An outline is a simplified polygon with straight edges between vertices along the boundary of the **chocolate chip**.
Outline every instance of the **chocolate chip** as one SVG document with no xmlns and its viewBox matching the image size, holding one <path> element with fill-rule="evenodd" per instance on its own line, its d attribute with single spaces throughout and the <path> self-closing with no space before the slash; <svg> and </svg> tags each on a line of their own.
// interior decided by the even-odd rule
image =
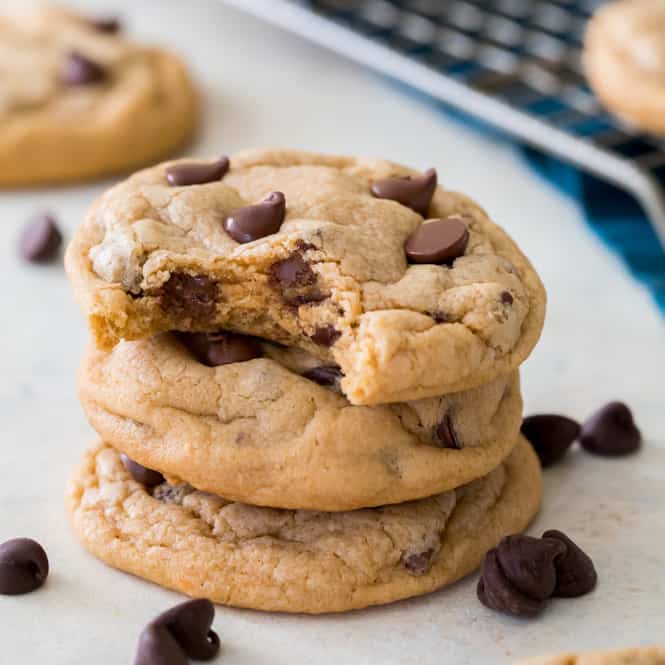
<svg viewBox="0 0 665 665">
<path fill-rule="evenodd" d="M 445 323 L 450 321 L 450 317 L 444 312 L 440 311 L 436 311 L 432 312 L 424 312 L 428 315 L 438 324 Z"/>
<path fill-rule="evenodd" d="M 166 482 L 155 487 L 152 492 L 153 498 L 168 504 L 182 505 L 184 498 L 194 491 L 192 487 L 185 483 L 173 485 Z"/>
<path fill-rule="evenodd" d="M 178 319 L 203 320 L 214 315 L 218 290 L 216 282 L 204 275 L 195 275 L 173 272 L 168 281 L 163 284 L 158 293 L 159 303 L 162 309 Z"/>
<path fill-rule="evenodd" d="M 270 282 L 273 288 L 291 289 L 309 286 L 316 282 L 317 277 L 311 267 L 304 259 L 300 253 L 295 253 L 287 258 L 273 263 L 270 268 Z"/>
<path fill-rule="evenodd" d="M 9 595 L 19 595 L 31 592 L 42 586 L 46 580 L 49 572 L 49 562 L 45 551 L 36 541 L 26 538 L 18 538 L 7 541 L 0 545 L 0 594 Z"/>
<path fill-rule="evenodd" d="M 422 552 L 403 556 L 402 563 L 406 570 L 413 575 L 417 576 L 425 574 L 431 569 L 434 550 L 430 548 Z"/>
<path fill-rule="evenodd" d="M 151 625 L 142 631 L 139 639 L 139 643 L 134 665 L 189 665 L 189 660 L 168 629 L 164 627 Z"/>
<path fill-rule="evenodd" d="M 637 450 L 641 443 L 641 434 L 635 423 L 631 412 L 628 406 L 620 402 L 611 402 L 592 415 L 581 427 L 580 442 L 584 449 L 592 453 L 604 456 L 619 456 L 629 454 Z"/>
<path fill-rule="evenodd" d="M 433 439 L 441 448 L 462 449 L 462 446 L 456 434 L 450 414 L 445 413 L 440 422 L 435 426 Z"/>
<path fill-rule="evenodd" d="M 536 452 L 543 468 L 549 467 L 562 459 L 580 433 L 580 425 L 575 421 L 564 416 L 553 414 L 537 414 L 524 419 L 521 428 L 522 434 L 529 440 Z"/>
<path fill-rule="evenodd" d="M 179 163 L 166 168 L 165 172 L 167 180 L 172 186 L 189 186 L 209 183 L 221 180 L 228 171 L 230 167 L 230 161 L 225 155 L 218 160 L 210 163 L 190 162 Z"/>
<path fill-rule="evenodd" d="M 220 648 L 220 641 L 218 636 L 211 628 L 215 614 L 214 606 L 208 599 L 196 599 L 182 603 L 163 613 L 150 623 L 148 628 L 165 628 L 172 636 L 175 641 L 188 657 L 200 661 L 208 661 L 216 656 Z"/>
<path fill-rule="evenodd" d="M 88 23 L 91 27 L 99 32 L 110 34 L 115 34 L 121 31 L 122 27 L 121 23 L 117 17 L 100 17 L 96 18 L 88 19 Z"/>
<path fill-rule="evenodd" d="M 409 236 L 405 244 L 405 250 L 407 257 L 412 263 L 423 264 L 444 264 L 451 265 L 455 259 L 463 255 L 469 240 L 469 234 L 466 224 L 462 218 L 451 217 L 446 219 L 437 219 L 424 223 Z"/>
<path fill-rule="evenodd" d="M 128 473 L 138 482 L 149 488 L 152 488 L 164 482 L 165 480 L 162 474 L 158 472 L 145 467 L 136 462 L 123 453 L 120 456 L 123 464 Z"/>
<path fill-rule="evenodd" d="M 514 301 L 514 299 L 511 293 L 507 291 L 503 291 L 502 293 L 501 291 L 500 297 L 502 304 L 508 305 L 512 305 Z"/>
<path fill-rule="evenodd" d="M 337 384 L 340 379 L 344 376 L 339 365 L 324 365 L 322 366 L 312 368 L 303 373 L 303 377 L 313 381 L 322 386 L 332 386 Z"/>
<path fill-rule="evenodd" d="M 563 533 L 556 530 L 548 530 L 543 535 L 543 539 L 555 540 L 564 544 L 565 548 L 565 553 L 555 559 L 554 563 L 556 571 L 556 585 L 552 595 L 558 597 L 577 597 L 590 592 L 595 588 L 597 581 L 597 574 L 591 558 Z"/>
<path fill-rule="evenodd" d="M 310 339 L 317 345 L 330 347 L 334 344 L 341 335 L 342 334 L 331 325 L 318 326 L 310 336 Z"/>
<path fill-rule="evenodd" d="M 105 68 L 77 52 L 70 52 L 67 55 L 62 74 L 62 80 L 65 85 L 72 86 L 90 85 L 102 82 L 107 78 L 107 73 Z"/>
<path fill-rule="evenodd" d="M 271 193 L 260 203 L 233 210 L 224 222 L 224 228 L 229 235 L 239 243 L 247 243 L 275 233 L 279 230 L 284 220 L 286 208 L 284 193 L 276 191 Z"/>
<path fill-rule="evenodd" d="M 430 169 L 421 176 L 401 176 L 378 179 L 371 184 L 371 192 L 376 198 L 393 200 L 412 209 L 423 216 L 427 216 L 431 201 L 437 185 L 437 174 L 435 169 Z"/>
<path fill-rule="evenodd" d="M 181 340 L 200 362 L 210 367 L 216 367 L 232 363 L 243 362 L 261 357 L 262 353 L 260 346 L 252 337 L 229 332 L 219 332 L 215 333 L 182 333 L 178 335 Z"/>
<path fill-rule="evenodd" d="M 43 214 L 34 218 L 24 229 L 20 237 L 19 246 L 20 253 L 23 259 L 32 262 L 45 262 L 54 258 L 57 254 L 62 242 L 62 236 L 53 217 L 48 214 Z"/>
</svg>

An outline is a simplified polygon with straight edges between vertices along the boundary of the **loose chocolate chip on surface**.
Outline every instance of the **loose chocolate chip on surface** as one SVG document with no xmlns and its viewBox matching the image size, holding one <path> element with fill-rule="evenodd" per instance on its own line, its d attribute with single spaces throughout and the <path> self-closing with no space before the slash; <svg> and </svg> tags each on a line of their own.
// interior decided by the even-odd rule
<svg viewBox="0 0 665 665">
<path fill-rule="evenodd" d="M 445 264 L 450 265 L 457 258 L 464 254 L 469 238 L 467 226 L 464 220 L 458 217 L 452 217 L 444 219 L 436 219 L 423 224 L 406 239 L 405 250 L 409 262 L 420 264 Z"/>
<path fill-rule="evenodd" d="M 310 266 L 299 253 L 295 253 L 287 258 L 273 263 L 270 269 L 270 282 L 273 288 L 290 289 L 310 286 L 316 282 L 316 275 Z"/>
<path fill-rule="evenodd" d="M 9 595 L 20 595 L 34 591 L 43 585 L 49 573 L 49 562 L 45 551 L 36 541 L 26 538 L 17 538 L 6 542 L 0 545 L 0 594 Z"/>
<path fill-rule="evenodd" d="M 284 193 L 276 191 L 269 195 L 259 203 L 233 210 L 224 222 L 224 228 L 229 235 L 239 243 L 247 243 L 275 233 L 279 230 L 284 220 L 286 208 Z"/>
<path fill-rule="evenodd" d="M 230 167 L 230 161 L 225 155 L 215 162 L 199 163 L 189 162 L 176 164 L 167 168 L 165 172 L 167 180 L 171 186 L 187 186 L 205 184 L 221 180 L 228 171 Z"/>
<path fill-rule="evenodd" d="M 163 284 L 158 293 L 159 303 L 162 309 L 177 318 L 181 319 L 200 320 L 211 316 L 215 311 L 218 288 L 216 282 L 204 275 L 191 275 L 184 273 L 172 273 L 168 281 Z"/>
<path fill-rule="evenodd" d="M 72 86 L 89 85 L 99 83 L 105 80 L 107 76 L 106 69 L 101 65 L 76 52 L 70 52 L 67 56 L 62 75 L 62 80 L 65 85 Z"/>
<path fill-rule="evenodd" d="M 575 421 L 564 416 L 553 414 L 537 414 L 524 419 L 521 428 L 522 434 L 529 440 L 536 452 L 544 469 L 561 460 L 580 433 L 580 425 Z"/>
<path fill-rule="evenodd" d="M 20 255 L 26 260 L 32 262 L 45 262 L 52 259 L 56 256 L 62 242 L 62 235 L 57 226 L 55 219 L 50 214 L 42 214 L 30 221 L 21 234 L 19 244 Z"/>
<path fill-rule="evenodd" d="M 101 17 L 89 19 L 88 22 L 91 27 L 99 32 L 110 34 L 115 34 L 121 31 L 122 27 L 120 20 L 116 17 L 108 16 L 110 17 Z"/>
<path fill-rule="evenodd" d="M 179 338 L 201 363 L 211 367 L 246 361 L 261 357 L 262 353 L 260 346 L 252 337 L 229 332 L 218 332 L 216 333 L 179 333 Z"/>
<path fill-rule="evenodd" d="M 641 443 L 641 434 L 635 423 L 631 412 L 628 406 L 621 402 L 611 402 L 603 407 L 594 414 L 581 426 L 580 442 L 583 448 L 589 452 L 604 456 L 619 456 L 629 454 L 637 450 Z"/>
<path fill-rule="evenodd" d="M 426 574 L 431 569 L 434 550 L 430 548 L 422 552 L 408 555 L 403 557 L 402 561 L 403 565 L 409 573 L 416 576 Z"/>
<path fill-rule="evenodd" d="M 436 426 L 434 432 L 434 440 L 441 448 L 462 449 L 462 446 L 456 433 L 454 427 L 450 414 L 446 413 L 441 420 Z"/>
<path fill-rule="evenodd" d="M 139 639 L 139 643 L 134 665 L 189 665 L 189 659 L 166 627 L 150 625 L 142 631 Z"/>
<path fill-rule="evenodd" d="M 325 326 L 321 326 L 316 328 L 310 337 L 310 338 L 316 345 L 331 347 L 342 334 L 331 325 L 327 325 Z"/>
<path fill-rule="evenodd" d="M 501 301 L 503 304 L 508 305 L 512 305 L 514 301 L 514 299 L 511 293 L 507 291 L 503 291 L 500 295 Z"/>
<path fill-rule="evenodd" d="M 595 588 L 597 581 L 597 574 L 593 562 L 589 556 L 562 532 L 555 530 L 548 530 L 542 536 L 544 540 L 556 540 L 564 544 L 565 548 L 564 554 L 556 558 L 554 563 L 556 570 L 556 585 L 552 595 L 558 597 L 563 597 L 567 598 L 580 596 L 590 592 Z"/>
<path fill-rule="evenodd" d="M 371 186 L 371 192 L 377 198 L 393 200 L 410 208 L 424 217 L 427 215 L 437 183 L 437 174 L 435 169 L 430 169 L 421 176 L 402 176 L 379 179 L 373 182 Z"/>
<path fill-rule="evenodd" d="M 152 488 L 166 481 L 165 480 L 161 473 L 150 469 L 141 465 L 124 454 L 120 455 L 123 464 L 128 473 L 138 482 L 149 488 Z"/>
<path fill-rule="evenodd" d="M 322 366 L 312 368 L 303 373 L 303 377 L 313 381 L 323 386 L 331 386 L 336 384 L 343 376 L 341 369 L 338 365 L 324 365 Z"/>
</svg>

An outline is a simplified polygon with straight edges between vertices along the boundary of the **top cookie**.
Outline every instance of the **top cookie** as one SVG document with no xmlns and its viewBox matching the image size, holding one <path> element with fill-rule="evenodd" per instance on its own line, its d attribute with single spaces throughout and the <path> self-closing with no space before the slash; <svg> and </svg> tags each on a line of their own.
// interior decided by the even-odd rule
<svg viewBox="0 0 665 665">
<path fill-rule="evenodd" d="M 544 317 L 545 293 L 537 274 L 512 240 L 466 197 L 435 187 L 435 173 L 421 174 L 390 162 L 318 155 L 292 151 L 246 152 L 218 162 L 173 162 L 140 172 L 110 190 L 96 202 L 67 251 L 66 266 L 99 347 L 109 348 L 122 339 L 139 339 L 167 330 L 208 331 L 226 328 L 304 349 L 325 362 L 339 364 L 343 373 L 342 390 L 353 404 L 373 404 L 422 398 L 472 388 L 514 369 L 526 358 L 539 337 Z"/>
<path fill-rule="evenodd" d="M 659 133 L 665 133 L 665 22 L 665 2 L 661 0 L 623 0 L 602 6 L 589 23 L 585 42 L 584 59 L 585 69 L 594 90 L 608 107 L 629 122 L 645 129 Z"/>
<path fill-rule="evenodd" d="M 160 50 L 140 47 L 124 39 L 116 22 L 91 20 L 60 9 L 41 6 L 0 15 L 0 187 L 71 181 L 134 168 L 162 158 L 189 138 L 197 121 L 197 100 L 190 78 L 178 58 Z"/>
</svg>

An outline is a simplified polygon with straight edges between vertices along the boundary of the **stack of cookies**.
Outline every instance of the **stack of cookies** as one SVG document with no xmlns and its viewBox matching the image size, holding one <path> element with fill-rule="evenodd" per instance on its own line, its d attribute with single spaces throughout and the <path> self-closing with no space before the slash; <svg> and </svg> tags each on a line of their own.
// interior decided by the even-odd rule
<svg viewBox="0 0 665 665">
<path fill-rule="evenodd" d="M 73 479 L 67 500 L 73 526 L 84 545 L 103 561 L 164 586 L 224 604 L 267 610 L 316 613 L 347 610 L 396 600 L 442 588 L 476 569 L 487 551 L 504 536 L 524 529 L 537 511 L 541 496 L 540 466 L 531 448 L 519 435 L 522 413 L 518 367 L 535 345 L 544 322 L 545 294 L 537 274 L 510 238 L 467 197 L 438 188 L 435 170 L 421 174 L 390 162 L 318 155 L 292 151 L 259 151 L 211 161 L 177 161 L 144 170 L 111 189 L 95 203 L 68 250 L 65 264 L 94 336 L 80 372 L 80 401 L 102 442 L 88 453 Z"/>
</svg>

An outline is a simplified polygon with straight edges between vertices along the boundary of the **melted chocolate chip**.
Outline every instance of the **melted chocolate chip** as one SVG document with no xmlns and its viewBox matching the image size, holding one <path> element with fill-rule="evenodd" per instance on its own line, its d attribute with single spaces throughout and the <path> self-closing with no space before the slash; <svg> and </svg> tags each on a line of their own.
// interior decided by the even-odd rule
<svg viewBox="0 0 665 665">
<path fill-rule="evenodd" d="M 224 228 L 229 235 L 239 243 L 247 243 L 275 233 L 280 229 L 285 217 L 286 206 L 284 194 L 280 192 L 271 192 L 262 202 L 234 210 L 224 221 Z"/>
<path fill-rule="evenodd" d="M 450 321 L 450 317 L 444 312 L 440 311 L 435 311 L 433 312 L 424 312 L 427 314 L 438 324 L 445 323 Z"/>
<path fill-rule="evenodd" d="M 403 557 L 402 562 L 403 565 L 406 570 L 413 575 L 417 576 L 425 574 L 431 569 L 434 550 L 430 548 L 422 552 L 408 555 Z"/>
<path fill-rule="evenodd" d="M 20 253 L 23 259 L 32 262 L 46 262 L 54 258 L 57 254 L 62 242 L 62 236 L 53 217 L 48 214 L 43 214 L 34 218 L 24 229 L 20 237 L 19 246 Z"/>
<path fill-rule="evenodd" d="M 167 628 L 160 626 L 154 626 L 150 625 L 141 632 L 136 657 L 134 661 L 134 665 L 189 665 L 189 661 L 186 655 Z"/>
<path fill-rule="evenodd" d="M 166 482 L 153 489 L 152 494 L 155 499 L 163 502 L 169 504 L 181 505 L 185 497 L 194 491 L 190 485 L 186 484 L 171 485 Z"/>
<path fill-rule="evenodd" d="M 344 376 L 339 365 L 324 365 L 322 366 L 312 368 L 303 373 L 303 377 L 304 377 L 317 383 L 322 386 L 332 386 L 337 384 L 340 379 Z"/>
<path fill-rule="evenodd" d="M 191 658 L 200 661 L 208 661 L 216 656 L 220 648 L 220 641 L 218 636 L 211 628 L 215 614 L 214 606 L 208 599 L 197 599 L 188 601 L 176 606 L 157 617 L 148 627 L 166 628 L 184 653 Z"/>
<path fill-rule="evenodd" d="M 465 221 L 460 218 L 453 217 L 445 219 L 437 219 L 424 223 L 409 236 L 405 244 L 405 251 L 409 262 L 420 264 L 442 264 L 451 265 L 455 259 L 463 255 L 469 240 L 469 234 Z"/>
<path fill-rule="evenodd" d="M 91 27 L 99 32 L 110 34 L 116 34 L 120 32 L 122 28 L 120 20 L 116 17 L 100 17 L 96 18 L 88 19 L 88 23 Z"/>
<path fill-rule="evenodd" d="M 205 184 L 221 180 L 228 171 L 230 167 L 230 161 L 225 155 L 216 161 L 204 163 L 198 162 L 184 162 L 178 163 L 166 168 L 165 172 L 166 178 L 170 185 L 175 186 L 187 186 Z"/>
<path fill-rule="evenodd" d="M 219 332 L 215 333 L 182 333 L 178 335 L 181 340 L 200 362 L 210 367 L 216 367 L 232 363 L 243 362 L 261 357 L 262 353 L 260 346 L 252 337 L 229 332 Z"/>
<path fill-rule="evenodd" d="M 629 454 L 637 450 L 641 443 L 641 434 L 635 423 L 631 412 L 628 406 L 620 402 L 611 402 L 603 407 L 594 414 L 581 426 L 580 442 L 583 448 L 589 452 L 604 456 L 619 456 Z"/>
<path fill-rule="evenodd" d="M 310 338 L 316 345 L 331 347 L 342 334 L 331 325 L 318 326 L 311 335 Z"/>
<path fill-rule="evenodd" d="M 406 206 L 423 216 L 426 217 L 437 185 L 437 174 L 435 169 L 430 169 L 421 176 L 402 176 L 379 179 L 373 182 L 371 186 L 371 192 L 377 198 L 393 200 Z"/>
<path fill-rule="evenodd" d="M 168 281 L 163 284 L 158 293 L 159 301 L 161 308 L 176 318 L 190 320 L 203 320 L 214 315 L 218 290 L 217 283 L 204 275 L 192 275 L 177 272 L 172 273 Z"/>
<path fill-rule="evenodd" d="M 304 259 L 300 253 L 295 253 L 287 258 L 273 263 L 270 269 L 270 282 L 273 288 L 290 289 L 298 288 L 313 285 L 316 281 L 317 277 L 311 267 Z"/>
<path fill-rule="evenodd" d="M 34 591 L 43 585 L 49 573 L 49 562 L 45 551 L 36 541 L 26 538 L 17 538 L 0 544 L 0 594 L 9 595 L 21 595 Z"/>
<path fill-rule="evenodd" d="M 126 470 L 135 480 L 148 488 L 152 488 L 165 482 L 165 480 L 162 474 L 141 465 L 124 454 L 120 454 L 121 460 Z"/>
<path fill-rule="evenodd" d="M 514 301 L 514 299 L 511 293 L 507 291 L 503 291 L 502 293 L 501 291 L 500 297 L 502 304 L 507 305 L 512 305 Z"/>
<path fill-rule="evenodd" d="M 107 73 L 105 68 L 101 65 L 76 52 L 70 52 L 67 56 L 62 74 L 62 81 L 65 85 L 72 86 L 90 85 L 102 82 L 107 78 Z"/>
<path fill-rule="evenodd" d="M 556 577 L 556 585 L 552 596 L 568 598 L 581 596 L 588 593 L 595 588 L 597 581 L 597 574 L 593 562 L 589 556 L 562 532 L 555 530 L 548 530 L 543 535 L 543 539 L 555 540 L 565 544 L 565 553 L 555 559 Z"/>
<path fill-rule="evenodd" d="M 580 425 L 575 421 L 567 417 L 553 414 L 539 414 L 525 418 L 520 430 L 533 446 L 541 462 L 543 468 L 549 467 L 562 459 L 580 433 Z"/>
<path fill-rule="evenodd" d="M 443 448 L 462 449 L 462 446 L 456 434 L 450 414 L 445 413 L 440 422 L 435 426 L 433 439 L 436 444 Z"/>
</svg>

